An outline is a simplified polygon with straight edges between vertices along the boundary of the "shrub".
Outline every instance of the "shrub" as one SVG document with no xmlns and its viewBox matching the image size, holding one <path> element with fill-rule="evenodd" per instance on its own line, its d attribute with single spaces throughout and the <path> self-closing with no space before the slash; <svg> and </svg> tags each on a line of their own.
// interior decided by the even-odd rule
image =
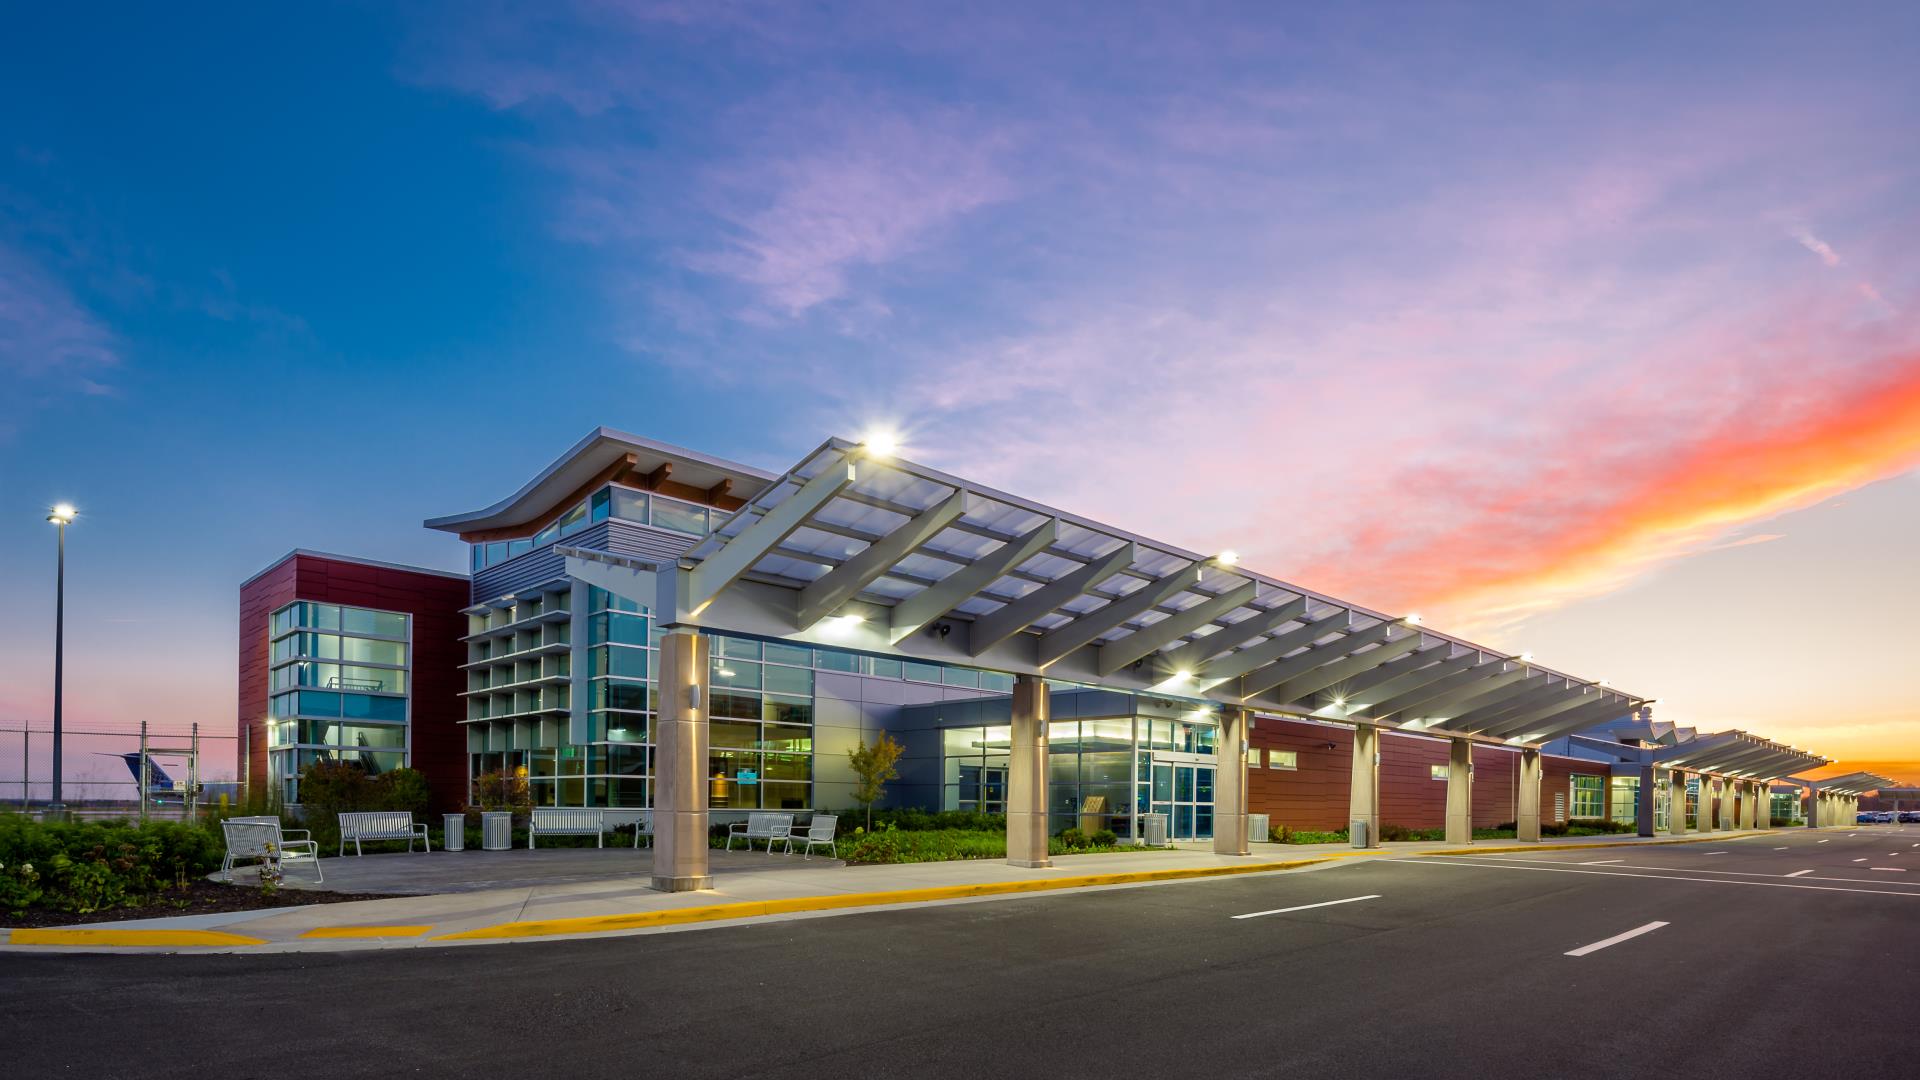
<svg viewBox="0 0 1920 1080">
<path fill-rule="evenodd" d="M 1057 834 L 1057 839 L 1063 847 L 1070 850 L 1085 847 L 1087 842 L 1086 838 L 1078 828 L 1070 827 Z"/>
<path fill-rule="evenodd" d="M 1315 844 L 1347 843 L 1349 836 L 1347 830 L 1326 831 L 1296 830 L 1288 826 L 1283 825 L 1270 829 L 1270 839 L 1275 843 L 1304 845 Z"/>
<path fill-rule="evenodd" d="M 302 812 L 301 827 L 308 829 L 320 852 L 337 850 L 339 838 L 337 815 L 342 813 L 383 810 L 404 811 L 416 815 L 424 813 L 430 801 L 430 794 L 424 774 L 410 768 L 397 768 L 377 776 L 369 775 L 358 763 L 321 759 L 301 771 L 300 789 Z M 519 787 L 524 791 L 526 783 L 522 780 Z"/>
<path fill-rule="evenodd" d="M 18 914 L 30 905 L 83 914 L 108 908 L 149 902 L 168 890 L 219 867 L 224 847 L 215 832 L 204 826 L 174 822 L 40 822 L 15 814 L 0 813 L 0 908 Z"/>
<path fill-rule="evenodd" d="M 1119 839 L 1116 833 L 1109 829 L 1100 829 L 1087 836 L 1088 845 L 1098 848 L 1108 848 L 1118 846 Z"/>
</svg>

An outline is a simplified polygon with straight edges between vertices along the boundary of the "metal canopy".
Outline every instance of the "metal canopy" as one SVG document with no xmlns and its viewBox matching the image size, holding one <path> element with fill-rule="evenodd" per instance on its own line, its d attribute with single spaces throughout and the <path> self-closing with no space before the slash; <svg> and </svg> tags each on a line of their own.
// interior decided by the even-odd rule
<svg viewBox="0 0 1920 1080">
<path fill-rule="evenodd" d="M 1425 628 L 1415 618 L 1386 615 L 1245 569 L 1230 561 L 1128 533 L 836 438 L 775 479 L 671 567 L 569 548 L 569 573 L 623 567 L 628 574 L 653 573 L 665 621 L 798 640 L 1257 709 L 1525 745 L 1629 716 L 1645 699 Z"/>
<path fill-rule="evenodd" d="M 1635 721 L 1571 736 L 1570 742 L 1581 749 L 1609 754 L 1619 761 L 1711 774 L 1736 779 L 1771 780 L 1787 776 L 1793 772 L 1829 764 L 1829 759 L 1740 730 L 1699 735 L 1692 729 L 1646 721 Z"/>
<path fill-rule="evenodd" d="M 1890 778 L 1866 772 L 1856 772 L 1839 776 L 1815 779 L 1788 777 L 1784 780 L 1801 788 L 1853 796 L 1858 796 L 1896 785 L 1896 781 Z"/>
</svg>

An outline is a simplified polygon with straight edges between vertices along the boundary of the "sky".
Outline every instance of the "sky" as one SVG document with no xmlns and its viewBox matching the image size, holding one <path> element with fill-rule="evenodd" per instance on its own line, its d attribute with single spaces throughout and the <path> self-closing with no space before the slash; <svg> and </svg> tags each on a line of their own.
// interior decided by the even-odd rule
<svg viewBox="0 0 1920 1080">
<path fill-rule="evenodd" d="M 1657 698 L 1656 717 L 1713 730 L 1739 728 L 1920 781 L 1920 719 L 1909 614 L 1920 594 L 1920 141 L 1912 138 L 1920 7 L 1884 3 L 1821 13 L 1794 4 L 954 5 L 573 2 L 541 5 L 34 5 L 12 10 L 0 47 L 0 461 L 0 730 L 50 719 L 54 501 L 82 508 L 69 536 L 67 714 L 73 729 L 233 729 L 238 583 L 295 546 L 458 570 L 462 546 L 419 522 L 493 503 L 602 423 L 778 470 L 829 436 L 897 429 L 913 459 L 1193 550 L 1237 549 L 1254 569 Z M 0 781 L 18 778 L 18 736 L 0 733 Z M 122 769 L 87 752 L 71 756 L 74 779 Z"/>
</svg>

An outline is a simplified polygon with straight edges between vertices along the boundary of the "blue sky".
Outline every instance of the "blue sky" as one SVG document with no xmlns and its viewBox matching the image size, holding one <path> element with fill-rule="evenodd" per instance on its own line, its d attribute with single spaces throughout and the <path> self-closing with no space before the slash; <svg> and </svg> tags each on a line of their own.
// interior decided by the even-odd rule
<svg viewBox="0 0 1920 1080">
<path fill-rule="evenodd" d="M 0 53 L 0 372 L 14 389 L 0 426 L 0 582 L 30 616 L 0 631 L 0 727 L 40 716 L 46 692 L 47 502 L 79 502 L 72 595 L 81 716 L 226 723 L 231 714 L 233 588 L 295 545 L 453 568 L 461 551 L 417 522 L 491 502 L 600 423 L 778 468 L 825 436 L 899 425 L 917 458 L 1193 548 L 1237 547 L 1268 572 L 1507 643 L 1566 642 L 1559 666 L 1682 683 L 1669 708 L 1711 726 L 1800 727 L 1817 744 L 1820 695 L 1786 681 L 1745 695 L 1739 634 L 1697 590 L 1729 559 L 1790 554 L 1787 577 L 1818 591 L 1847 537 L 1785 524 L 1843 498 L 1877 530 L 1910 530 L 1920 411 L 1920 283 L 1912 7 L 1869 3 L 1832 17 L 1784 5 L 1210 7 L 587 4 L 505 5 L 21 9 Z M 1867 686 L 1877 734 L 1823 729 L 1862 748 L 1913 718 L 1899 688 L 1830 658 L 1823 683 Z M 1728 646 L 1684 672 L 1630 640 L 1647 613 Z M 1910 566 L 1885 579 L 1891 598 L 1920 599 Z"/>
</svg>

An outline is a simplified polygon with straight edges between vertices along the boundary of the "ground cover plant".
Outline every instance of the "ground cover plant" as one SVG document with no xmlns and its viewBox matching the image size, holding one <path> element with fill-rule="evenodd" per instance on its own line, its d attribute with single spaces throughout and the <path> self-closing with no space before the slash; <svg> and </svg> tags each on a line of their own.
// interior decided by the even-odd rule
<svg viewBox="0 0 1920 1080">
<path fill-rule="evenodd" d="M 224 848 L 215 828 L 170 821 L 92 821 L 44 822 L 13 813 L 0 813 L 0 913 L 19 915 L 33 909 L 82 915 L 161 900 L 169 891 L 185 891 L 190 882 L 220 867 Z"/>
</svg>

